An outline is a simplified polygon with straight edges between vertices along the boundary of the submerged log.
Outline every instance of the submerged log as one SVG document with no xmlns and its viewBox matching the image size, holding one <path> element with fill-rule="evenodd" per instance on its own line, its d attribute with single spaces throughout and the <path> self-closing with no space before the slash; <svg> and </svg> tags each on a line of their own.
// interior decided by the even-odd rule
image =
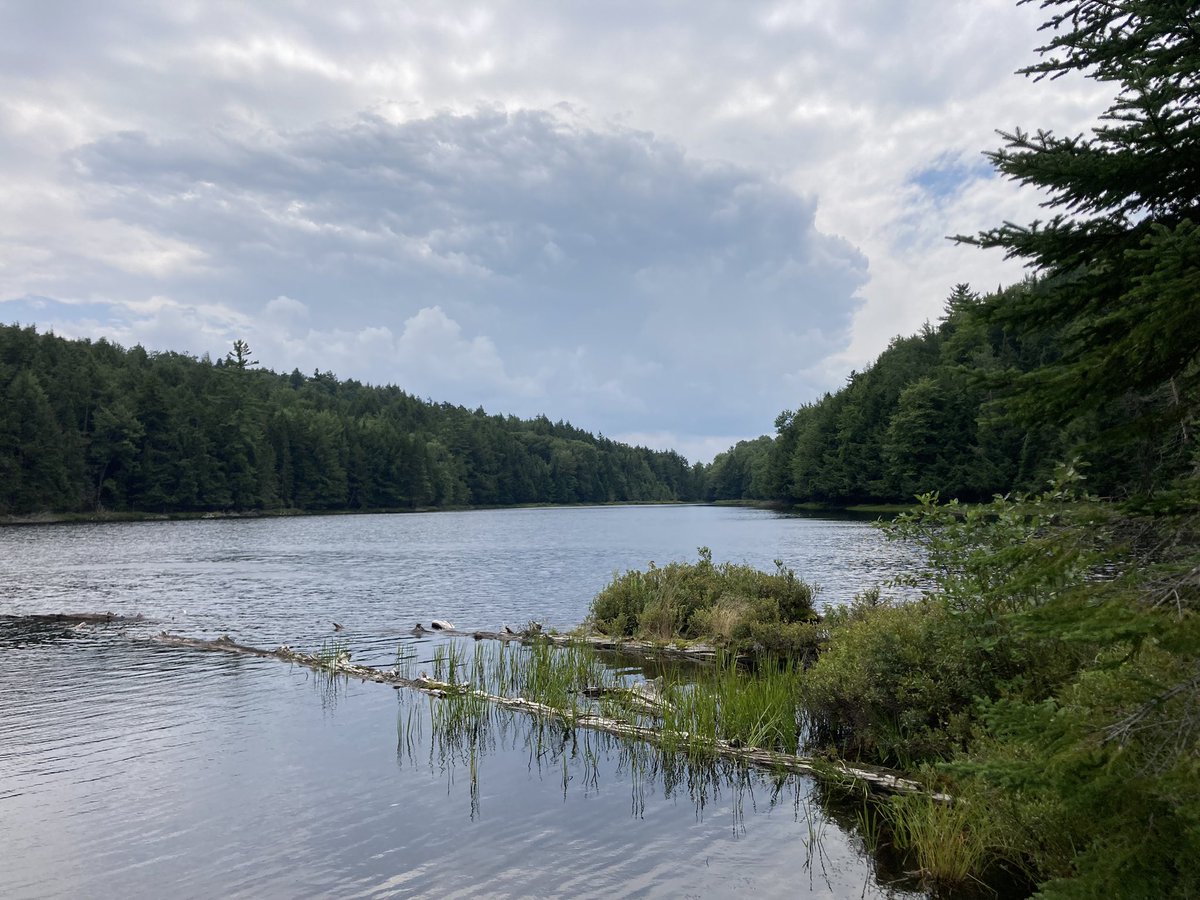
<svg viewBox="0 0 1200 900">
<path fill-rule="evenodd" d="M 736 742 L 704 739 L 698 746 L 694 737 L 685 732 L 665 733 L 662 729 L 634 724 L 596 714 L 561 708 L 523 698 L 494 695 L 472 688 L 467 684 L 454 684 L 433 680 L 422 674 L 413 679 L 395 669 L 385 670 L 349 662 L 347 658 L 300 653 L 285 645 L 271 650 L 240 644 L 225 635 L 213 640 L 196 639 L 163 631 L 155 638 L 159 642 L 173 646 L 278 659 L 316 670 L 419 691 L 437 697 L 466 694 L 482 699 L 495 706 L 562 722 L 565 726 L 585 728 L 670 748 L 697 749 L 761 768 L 815 776 L 844 782 L 863 783 L 888 792 L 930 794 L 935 800 L 949 801 L 945 794 L 930 793 L 924 785 L 896 771 L 880 767 L 807 757 L 760 748 L 743 746 Z"/>
<path fill-rule="evenodd" d="M 662 657 L 700 662 L 714 662 L 723 655 L 740 663 L 750 662 L 753 658 L 750 654 L 729 652 L 701 642 L 678 641 L 662 642 L 594 634 L 561 634 L 546 632 L 538 628 L 517 631 L 506 625 L 498 632 L 483 630 L 467 631 L 450 628 L 438 628 L 440 635 L 506 642 L 517 641 L 525 644 L 543 641 L 559 646 L 587 646 L 596 650 L 608 651 L 635 656 Z M 413 629 L 412 634 L 425 634 L 430 632 L 419 625 Z"/>
<path fill-rule="evenodd" d="M 146 621 L 141 613 L 131 616 L 121 616 L 111 612 L 101 613 L 85 612 L 77 613 L 34 614 L 0 616 L 0 620 L 22 623 L 51 625 L 60 624 L 83 625 L 106 624 L 132 624 Z"/>
<path fill-rule="evenodd" d="M 704 662 L 714 662 L 723 655 L 727 658 L 733 658 L 740 662 L 750 662 L 753 656 L 743 653 L 734 653 L 700 642 L 677 641 L 673 642 L 660 642 L 592 634 L 588 635 L 545 635 L 546 639 L 560 646 L 575 644 L 588 646 L 594 649 L 637 655 L 672 658 Z"/>
</svg>

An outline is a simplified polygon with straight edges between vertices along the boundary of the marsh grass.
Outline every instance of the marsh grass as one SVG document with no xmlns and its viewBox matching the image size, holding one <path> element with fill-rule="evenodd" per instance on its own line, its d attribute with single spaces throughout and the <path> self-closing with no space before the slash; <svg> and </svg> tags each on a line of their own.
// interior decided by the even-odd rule
<svg viewBox="0 0 1200 900">
<path fill-rule="evenodd" d="M 341 664 L 349 662 L 351 656 L 348 643 L 342 639 L 325 640 L 316 655 L 318 667 L 335 674 Z"/>
<path fill-rule="evenodd" d="M 975 874 L 984 871 L 991 855 L 991 849 L 996 843 L 986 824 L 973 815 L 970 805 L 964 802 L 939 803 L 926 796 L 893 797 L 891 802 L 882 808 L 897 847 L 914 855 L 922 878 L 935 885 L 952 886 L 976 880 Z"/>
<path fill-rule="evenodd" d="M 875 856 L 883 843 L 883 815 L 879 809 L 879 804 L 868 800 L 864 800 L 861 807 L 855 811 L 855 831 L 859 836 L 862 842 L 864 851 L 871 856 Z"/>
<path fill-rule="evenodd" d="M 547 642 L 524 646 L 513 644 L 476 644 L 471 653 L 460 644 L 447 643 L 434 650 L 433 679 L 456 686 L 437 702 L 433 721 L 434 733 L 475 744 L 499 712 L 486 695 L 521 698 L 550 708 L 537 719 L 551 719 L 535 728 L 535 753 L 541 754 L 549 743 L 561 742 L 583 714 L 595 714 L 659 731 L 661 747 L 668 752 L 681 751 L 694 756 L 711 755 L 718 742 L 790 753 L 798 751 L 799 735 L 797 701 L 801 671 L 793 660 L 765 659 L 751 673 L 739 668 L 733 655 L 719 657 L 717 664 L 683 677 L 676 670 L 647 681 L 611 666 L 594 649 L 584 645 L 560 647 Z"/>
<path fill-rule="evenodd" d="M 745 761 L 714 755 L 711 742 L 740 734 L 763 745 L 795 746 L 795 705 L 784 697 L 796 671 L 787 665 L 763 666 L 755 674 L 738 670 L 731 657 L 717 667 L 664 671 L 660 693 L 664 699 L 685 698 L 682 710 L 644 703 L 630 686 L 646 687 L 641 670 L 612 663 L 588 646 L 560 648 L 548 643 L 529 646 L 506 644 L 448 645 L 434 656 L 431 677 L 448 684 L 452 672 L 460 689 L 412 703 L 398 718 L 398 751 L 411 760 L 420 741 L 423 714 L 429 717 L 432 733 L 426 737 L 430 764 L 448 774 L 453 770 L 470 775 L 472 814 L 478 814 L 479 786 L 488 755 L 498 747 L 526 747 L 529 769 L 560 781 L 565 794 L 573 784 L 588 794 L 599 793 L 603 758 L 616 754 L 617 770 L 629 785 L 631 814 L 641 817 L 657 784 L 665 797 L 690 796 L 698 818 L 720 800 L 728 801 L 717 808 L 730 814 L 735 834 L 744 829 L 745 808 L 762 808 L 754 794 L 758 776 Z M 576 727 L 579 715 L 595 713 L 664 731 L 664 738 L 654 743 Z M 489 702 L 487 695 L 531 700 L 548 706 L 555 712 L 529 717 Z M 780 774 L 767 801 L 774 807 L 792 789 L 798 806 L 802 780 Z M 751 704 L 765 702 L 769 711 L 752 710 Z"/>
<path fill-rule="evenodd" d="M 430 762 L 449 774 L 456 768 L 471 773 L 472 815 L 478 814 L 480 765 L 487 754 L 516 733 L 523 734 L 531 769 L 557 775 L 565 793 L 570 783 L 580 777 L 586 789 L 597 790 L 600 754 L 615 749 L 630 783 L 632 815 L 643 815 L 649 788 L 658 780 L 668 797 L 686 789 L 701 817 L 706 807 L 729 789 L 735 831 L 743 825 L 745 799 L 754 803 L 750 768 L 745 760 L 719 755 L 718 742 L 795 754 L 799 739 L 797 703 L 800 666 L 792 660 L 764 659 L 752 672 L 739 667 L 734 655 L 722 655 L 715 666 L 669 669 L 646 681 L 643 670 L 614 663 L 588 645 L 489 643 L 465 644 L 450 641 L 435 648 L 431 677 L 447 686 L 443 695 L 429 697 Z M 596 732 L 577 726 L 582 715 L 598 715 L 653 732 L 652 740 Z M 496 696 L 542 704 L 531 718 L 494 702 Z M 398 726 L 400 751 L 411 753 L 416 728 L 407 719 Z M 780 784 L 799 782 L 780 774 Z M 819 842 L 808 849 L 819 858 Z"/>
<path fill-rule="evenodd" d="M 393 670 L 396 675 L 407 679 L 412 678 L 412 667 L 417 658 L 417 653 L 416 649 L 413 645 L 406 643 L 401 643 L 397 649 Z"/>
<path fill-rule="evenodd" d="M 742 672 L 733 657 L 725 657 L 695 681 L 687 683 L 670 683 L 664 688 L 661 727 L 668 745 L 673 741 L 688 752 L 704 752 L 718 741 L 794 754 L 798 750 L 799 735 L 797 702 L 800 671 L 793 660 L 764 660 L 753 673 Z"/>
<path fill-rule="evenodd" d="M 506 676 L 504 687 L 511 691 L 510 696 L 518 696 L 551 706 L 573 722 L 580 712 L 595 710 L 591 695 L 620 690 L 624 682 L 590 647 L 578 646 L 557 647 L 548 643 L 535 643 L 523 652 L 501 644 L 498 666 Z"/>
</svg>

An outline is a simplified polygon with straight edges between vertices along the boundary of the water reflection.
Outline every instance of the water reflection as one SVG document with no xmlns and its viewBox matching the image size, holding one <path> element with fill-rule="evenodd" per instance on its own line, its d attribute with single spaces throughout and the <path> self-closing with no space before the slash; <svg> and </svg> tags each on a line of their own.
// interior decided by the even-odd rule
<svg viewBox="0 0 1200 900">
<path fill-rule="evenodd" d="M 826 598 L 851 595 L 892 571 L 900 552 L 858 522 L 822 525 L 749 510 L 645 509 L 564 510 L 0 529 L 0 614 L 100 610 L 148 616 L 146 622 L 111 625 L 45 622 L 30 628 L 0 618 L 0 896 L 385 896 L 410 895 L 869 896 L 898 895 L 862 848 L 852 811 L 842 815 L 813 781 L 713 765 L 496 710 L 481 733 L 435 734 L 438 701 L 375 684 L 328 678 L 277 662 L 165 647 L 149 640 L 161 628 L 271 647 L 285 642 L 311 653 L 336 637 L 366 664 L 430 669 L 441 638 L 408 636 L 413 622 L 442 616 L 472 627 L 541 618 L 561 627 L 581 621 L 591 596 L 618 569 L 694 556 L 697 545 L 711 546 L 715 557 L 769 566 L 776 556 L 827 586 Z M 631 679 L 654 677 L 659 672 L 623 660 L 615 669 Z"/>
<path fill-rule="evenodd" d="M 788 819 L 797 844 L 779 864 L 789 885 L 799 873 L 808 881 L 808 893 L 833 896 L 924 896 L 891 858 L 873 856 L 875 840 L 864 825 L 863 811 L 871 801 L 862 793 L 824 786 L 807 777 L 755 769 L 738 760 L 667 751 L 651 745 L 494 707 L 467 729 L 459 719 L 439 719 L 438 700 L 401 689 L 396 723 L 398 766 L 436 774 L 445 782 L 447 798 L 453 802 L 465 781 L 468 805 L 465 815 L 471 821 L 507 824 L 511 806 L 488 810 L 482 802 L 492 757 L 509 755 L 524 758 L 527 775 L 557 788 L 565 805 L 627 790 L 627 818 L 638 821 L 659 815 L 661 803 L 687 802 L 697 824 L 715 818 L 731 840 L 755 842 L 765 821 L 777 827 L 781 815 Z M 852 870 L 860 877 L 849 893 L 846 875 Z"/>
<path fill-rule="evenodd" d="M 0 796 L 0 840 L 7 849 L 0 890 L 5 897 L 81 895 L 157 896 L 164 892 L 219 896 L 394 895 L 733 895 L 795 896 L 802 876 L 812 896 L 895 896 L 851 828 L 831 823 L 826 800 L 813 782 L 675 754 L 499 709 L 479 718 L 480 728 L 435 728 L 443 700 L 260 659 L 160 647 L 111 629 L 95 637 L 67 637 L 22 653 L 24 675 L 40 679 L 32 688 L 8 666 L 0 668 L 0 688 L 8 701 L 0 746 L 5 791 Z"/>
</svg>

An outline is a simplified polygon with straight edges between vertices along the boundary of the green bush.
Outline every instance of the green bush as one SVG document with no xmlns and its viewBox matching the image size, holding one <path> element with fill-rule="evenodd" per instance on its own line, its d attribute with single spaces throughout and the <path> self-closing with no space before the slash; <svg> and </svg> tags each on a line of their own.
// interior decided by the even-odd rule
<svg viewBox="0 0 1200 900">
<path fill-rule="evenodd" d="M 921 543 L 928 552 L 930 589 L 923 599 L 903 605 L 884 605 L 876 595 L 826 615 L 827 645 L 800 685 L 810 739 L 863 758 L 924 769 L 961 802 L 951 811 L 915 800 L 897 804 L 894 824 L 931 881 L 954 882 L 965 871 L 995 865 L 1027 875 L 1045 898 L 1200 896 L 1200 741 L 1200 555 L 1199 486 L 1176 515 L 1133 516 L 1081 494 L 1078 473 L 1064 467 L 1057 484 L 1042 495 L 999 499 L 983 507 L 938 506 L 930 496 L 892 532 Z"/>
<path fill-rule="evenodd" d="M 802 682 L 802 697 L 815 743 L 831 744 L 841 754 L 905 767 L 926 760 L 946 758 L 967 737 L 974 694 L 960 644 L 952 639 L 943 608 L 927 600 L 908 604 L 861 607 L 829 617 L 829 644 Z"/>
<path fill-rule="evenodd" d="M 826 631 L 820 622 L 776 622 L 751 620 L 744 623 L 735 631 L 733 645 L 752 647 L 756 652 L 781 657 L 790 657 L 807 661 L 815 659 L 825 639 Z"/>
<path fill-rule="evenodd" d="M 1077 474 L 1064 468 L 1060 483 L 1043 495 L 969 507 L 937 504 L 934 496 L 922 497 L 920 506 L 888 527 L 890 535 L 918 543 L 926 550 L 933 587 L 922 600 L 890 606 L 874 591 L 859 597 L 854 604 L 827 614 L 828 647 L 805 679 L 804 698 L 815 738 L 853 756 L 903 766 L 946 759 L 968 745 L 980 721 L 982 705 L 1002 698 L 1040 702 L 1069 681 L 1095 652 L 1091 640 L 1070 640 L 1054 622 L 1067 599 L 1086 585 L 1095 598 L 1092 574 L 1102 568 L 1106 513 L 1080 500 L 1074 490 Z"/>
<path fill-rule="evenodd" d="M 810 625 L 819 619 L 812 605 L 814 590 L 777 560 L 775 572 L 765 572 L 734 563 L 713 564 L 709 549 L 701 547 L 697 563 L 672 563 L 662 568 L 651 563 L 646 571 L 632 570 L 617 576 L 593 600 L 588 620 L 593 628 L 613 636 L 636 636 L 652 640 L 705 639 L 717 645 L 742 649 L 750 648 L 773 629 L 791 637 L 799 646 L 814 646 L 815 629 L 790 626 Z"/>
</svg>

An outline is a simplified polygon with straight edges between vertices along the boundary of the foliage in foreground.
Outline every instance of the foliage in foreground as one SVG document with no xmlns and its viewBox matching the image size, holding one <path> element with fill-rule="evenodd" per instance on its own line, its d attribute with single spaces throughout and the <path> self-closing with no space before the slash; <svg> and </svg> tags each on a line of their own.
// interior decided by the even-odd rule
<svg viewBox="0 0 1200 900">
<path fill-rule="evenodd" d="M 953 817 L 907 802 L 895 808 L 896 829 L 923 859 L 955 858 L 954 845 L 973 859 L 975 874 L 990 862 L 1020 868 L 1041 884 L 1044 896 L 1198 896 L 1200 874 L 1190 862 L 1200 858 L 1200 554 L 1197 550 L 1198 485 L 1184 485 L 1173 515 L 1125 515 L 1080 493 L 1078 474 L 1067 468 L 1054 488 L 1040 495 L 1007 499 L 970 510 L 925 496 L 920 507 L 891 526 L 893 534 L 925 545 L 934 586 L 922 600 L 903 606 L 864 601 L 829 619 L 830 647 L 810 670 L 802 689 L 812 733 L 846 753 L 912 767 L 922 766 L 962 801 Z"/>
<path fill-rule="evenodd" d="M 593 599 L 588 622 L 602 632 L 616 636 L 634 636 L 650 640 L 703 639 L 722 647 L 742 649 L 748 648 L 803 655 L 814 651 L 818 636 L 817 615 L 813 607 L 813 589 L 777 560 L 775 572 L 763 572 L 749 566 L 730 563 L 713 564 L 710 549 L 701 547 L 698 563 L 672 563 L 661 568 L 651 563 L 646 571 L 632 570 L 617 576 Z"/>
<path fill-rule="evenodd" d="M 991 420 L 1026 438 L 1012 445 L 1018 461 L 1042 434 L 1079 428 L 1096 483 L 1113 496 L 1132 498 L 1121 511 L 1081 495 L 1076 473 L 1062 471 L 1053 490 L 968 511 L 924 497 L 919 511 L 901 520 L 896 533 L 924 543 L 936 587 L 923 602 L 902 608 L 862 603 L 831 624 L 830 651 L 815 665 L 805 687 L 814 733 L 851 752 L 927 765 L 961 801 L 962 822 L 914 805 L 895 807 L 896 829 L 925 861 L 935 859 L 960 836 L 974 836 L 969 852 L 942 856 L 1002 861 L 1025 869 L 1047 897 L 1200 897 L 1200 570 L 1200 318 L 1195 314 L 1200 262 L 1200 5 L 1172 0 L 1040 0 L 1047 14 L 1041 60 L 1023 73 L 1039 79 L 1078 73 L 1114 88 L 1114 99 L 1088 137 L 1013 130 L 991 159 L 1002 175 L 1045 191 L 1049 221 L 997 227 L 965 241 L 1024 259 L 1037 276 L 1021 289 L 987 297 L 964 321 L 1007 348 L 1051 336 L 1047 353 L 988 357 L 990 374 L 961 382 L 975 391 L 996 390 Z M 853 417 L 835 420 L 812 413 L 779 433 L 802 452 L 808 438 L 839 443 L 845 461 L 863 445 Z M 896 395 L 911 401 L 912 421 L 943 425 L 962 395 L 948 378 Z M 892 452 L 922 450 L 916 472 L 944 470 L 943 442 L 892 442 Z M 982 428 L 986 420 L 968 414 L 963 422 Z M 941 864 L 939 878 L 962 877 Z M 793 466 L 794 484 L 810 472 Z"/>
</svg>

